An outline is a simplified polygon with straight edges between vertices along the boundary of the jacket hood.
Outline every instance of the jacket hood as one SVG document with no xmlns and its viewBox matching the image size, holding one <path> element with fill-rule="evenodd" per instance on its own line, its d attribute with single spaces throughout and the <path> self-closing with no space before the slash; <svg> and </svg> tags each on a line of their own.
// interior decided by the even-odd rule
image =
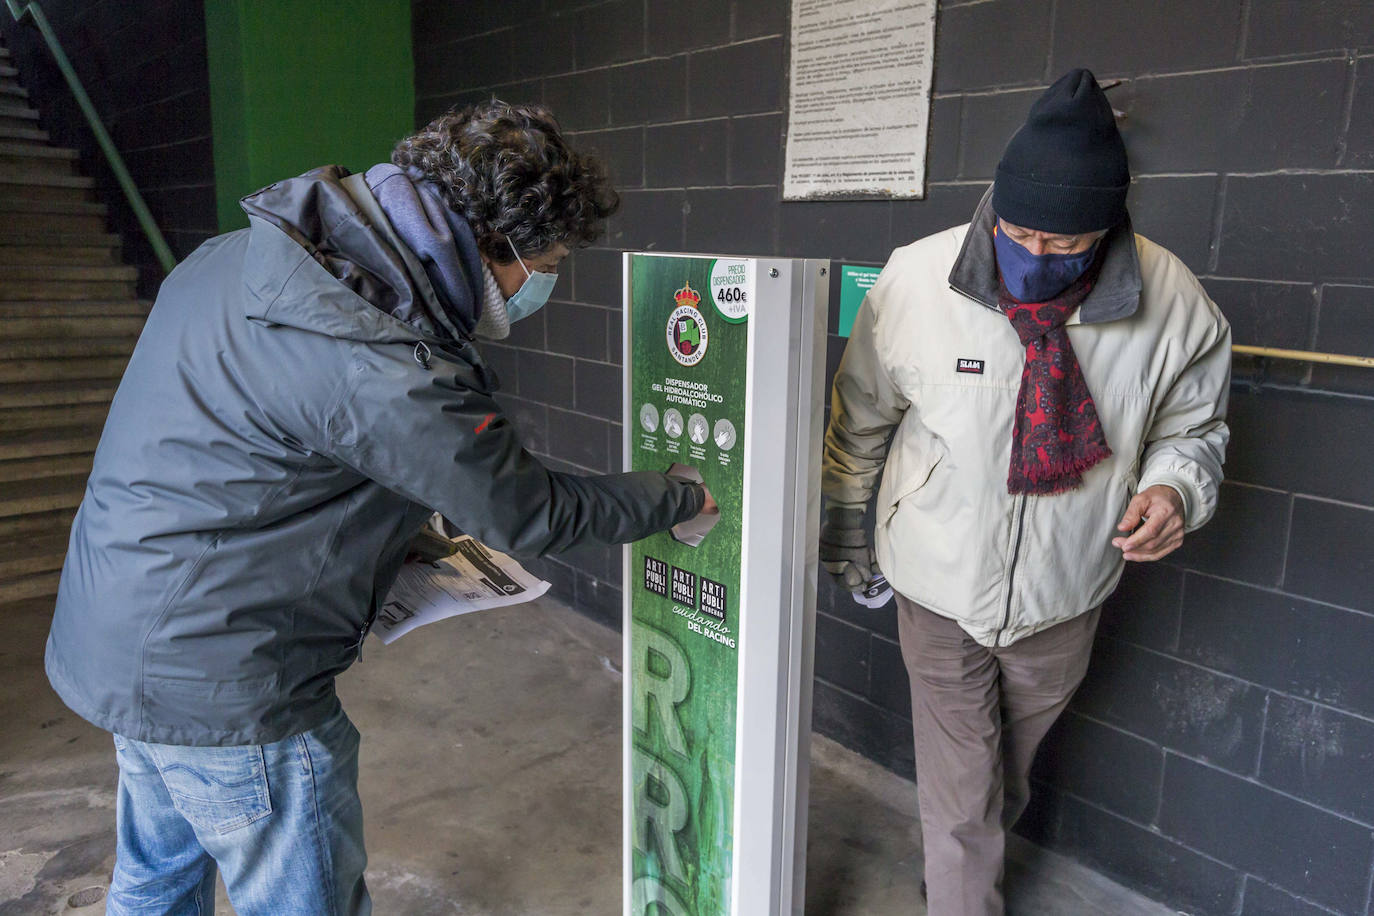
<svg viewBox="0 0 1374 916">
<path fill-rule="evenodd" d="M 373 342 L 414 342 L 418 339 L 445 340 L 470 337 L 480 309 L 480 265 L 475 244 L 455 246 L 456 272 L 465 279 L 437 294 L 422 263 L 396 233 L 362 175 L 351 175 L 345 168 L 329 165 L 276 183 L 240 200 L 251 224 L 243 271 L 248 317 L 346 339 Z"/>
<path fill-rule="evenodd" d="M 1102 265 L 1097 281 L 1079 309 L 1079 317 L 1082 323 L 1108 322 L 1128 317 L 1138 310 L 1142 287 L 1140 263 L 1132 224 L 1128 215 L 1101 240 L 1105 248 Z M 999 284 L 992 232 L 996 219 L 991 203 L 993 191 L 991 186 L 979 203 L 964 239 L 962 248 L 948 278 L 949 285 L 955 290 L 997 310 Z"/>
</svg>

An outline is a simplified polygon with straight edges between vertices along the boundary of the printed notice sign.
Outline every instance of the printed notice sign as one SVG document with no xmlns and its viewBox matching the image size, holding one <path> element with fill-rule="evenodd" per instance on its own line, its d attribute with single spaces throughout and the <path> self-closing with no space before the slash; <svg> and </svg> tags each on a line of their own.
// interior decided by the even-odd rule
<svg viewBox="0 0 1374 916">
<path fill-rule="evenodd" d="M 937 0 L 792 0 L 792 19 L 789 114 L 783 194 L 786 200 L 841 198 L 923 198 Z"/>
</svg>

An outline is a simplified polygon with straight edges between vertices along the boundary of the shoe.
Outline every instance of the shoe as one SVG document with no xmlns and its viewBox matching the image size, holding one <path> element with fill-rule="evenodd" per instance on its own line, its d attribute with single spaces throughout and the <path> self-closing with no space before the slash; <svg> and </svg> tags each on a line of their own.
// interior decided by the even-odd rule
<svg viewBox="0 0 1374 916">
<path fill-rule="evenodd" d="M 923 901 L 928 901 L 927 890 L 927 886 L 925 881 L 923 880 L 920 886 L 920 894 Z"/>
</svg>

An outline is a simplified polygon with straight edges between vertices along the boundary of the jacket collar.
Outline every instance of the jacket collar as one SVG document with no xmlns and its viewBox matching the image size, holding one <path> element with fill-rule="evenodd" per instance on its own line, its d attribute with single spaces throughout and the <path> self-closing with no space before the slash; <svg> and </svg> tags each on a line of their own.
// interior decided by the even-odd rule
<svg viewBox="0 0 1374 916">
<path fill-rule="evenodd" d="M 435 324 L 454 337 L 470 337 L 482 310 L 483 301 L 482 264 L 475 235 L 465 219 L 449 207 L 436 184 L 424 180 L 414 169 L 404 171 L 390 163 L 381 163 L 367 170 L 364 181 L 356 185 L 355 201 L 361 198 L 374 201 L 389 240 L 410 254 L 409 263 L 420 263 L 429 282 L 421 288 L 426 294 L 424 304 Z"/>
<path fill-rule="evenodd" d="M 1103 240 L 1106 250 L 1098 280 L 1078 310 L 1080 323 L 1101 323 L 1130 317 L 1138 309 L 1141 291 L 1141 274 L 1133 229 L 1128 215 L 1123 221 L 1111 230 Z M 948 278 L 951 288 L 992 309 L 998 309 L 999 284 L 992 233 L 996 218 L 991 206 L 992 187 L 989 187 L 976 209 L 966 233 L 962 248 Z"/>
<path fill-rule="evenodd" d="M 343 339 L 377 342 L 414 341 L 418 337 L 430 343 L 468 340 L 476 312 L 475 296 L 465 283 L 454 285 L 463 302 L 444 302 L 429 281 L 423 263 L 397 235 L 364 180 L 352 179 L 342 167 L 329 166 L 275 184 L 242 199 L 241 205 L 249 217 L 250 227 L 243 271 L 248 317 L 319 332 Z M 479 268 L 474 241 L 472 251 L 475 263 L 464 268 Z"/>
<path fill-rule="evenodd" d="M 451 321 L 452 310 L 444 308 L 443 301 L 424 265 L 399 236 L 367 181 L 366 175 L 359 173 L 343 178 L 341 183 L 372 228 L 384 237 L 400 258 L 415 293 L 411 314 L 392 312 L 392 316 L 427 332 L 442 337 L 461 339 L 470 336 Z"/>
</svg>

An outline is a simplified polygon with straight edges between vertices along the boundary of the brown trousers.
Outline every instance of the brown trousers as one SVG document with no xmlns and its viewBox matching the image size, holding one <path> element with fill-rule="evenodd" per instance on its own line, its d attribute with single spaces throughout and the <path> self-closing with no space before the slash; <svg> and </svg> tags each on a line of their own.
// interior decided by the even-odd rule
<svg viewBox="0 0 1374 916">
<path fill-rule="evenodd" d="M 911 682 L 919 807 L 924 840 L 925 870 L 929 916 L 1000 916 L 1004 911 L 1002 888 L 1006 831 L 1015 823 L 1029 801 L 1029 771 L 1038 746 L 1085 676 L 1100 608 L 1025 638 L 1009 647 L 992 649 L 979 645 L 953 621 L 933 613 L 898 594 L 897 600 L 901 649 Z"/>
</svg>

